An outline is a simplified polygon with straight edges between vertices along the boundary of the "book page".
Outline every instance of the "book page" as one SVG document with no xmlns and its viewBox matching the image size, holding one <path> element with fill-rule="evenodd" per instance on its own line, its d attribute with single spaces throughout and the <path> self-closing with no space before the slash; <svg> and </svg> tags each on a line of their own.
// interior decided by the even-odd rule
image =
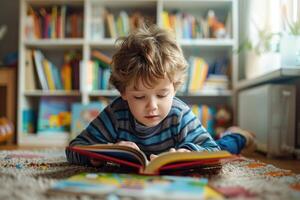
<svg viewBox="0 0 300 200">
<path fill-rule="evenodd" d="M 145 174 L 156 174 L 162 166 L 173 163 L 191 162 L 203 160 L 208 159 L 214 159 L 229 158 L 233 156 L 228 152 L 226 151 L 222 151 L 210 152 L 206 151 L 204 152 L 168 152 L 160 154 L 159 156 L 154 159 L 147 165 L 145 170 L 144 171 Z"/>
<path fill-rule="evenodd" d="M 146 156 L 143 152 L 128 146 L 113 144 L 94 144 L 96 145 L 76 146 L 76 148 L 80 148 L 82 150 L 86 150 L 95 152 L 100 153 L 105 155 L 114 157 L 120 159 L 124 159 L 124 160 L 133 162 L 137 163 L 137 162 L 143 166 L 143 168 L 147 165 L 148 161 Z"/>
</svg>

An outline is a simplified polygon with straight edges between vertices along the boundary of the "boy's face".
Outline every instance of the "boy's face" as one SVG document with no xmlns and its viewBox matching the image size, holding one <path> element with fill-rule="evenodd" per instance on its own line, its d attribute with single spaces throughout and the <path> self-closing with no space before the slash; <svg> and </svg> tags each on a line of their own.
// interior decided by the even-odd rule
<svg viewBox="0 0 300 200">
<path fill-rule="evenodd" d="M 152 88 L 148 88 L 143 85 L 142 81 L 139 81 L 139 85 L 135 88 L 133 84 L 127 86 L 123 94 L 122 93 L 122 98 L 128 102 L 129 108 L 131 112 L 137 121 L 148 127 L 152 127 L 158 124 L 167 116 L 170 111 L 172 104 L 173 98 L 175 94 L 175 90 L 173 85 L 167 77 L 163 79 L 159 79 L 156 85 Z"/>
</svg>

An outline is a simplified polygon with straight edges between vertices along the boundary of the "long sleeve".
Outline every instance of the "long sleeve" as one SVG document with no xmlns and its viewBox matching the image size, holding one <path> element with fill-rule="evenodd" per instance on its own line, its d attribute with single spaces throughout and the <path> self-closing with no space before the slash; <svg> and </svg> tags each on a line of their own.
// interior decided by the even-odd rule
<svg viewBox="0 0 300 200">
<path fill-rule="evenodd" d="M 74 139 L 70 142 L 69 146 L 85 145 L 100 144 L 115 143 L 117 136 L 117 131 L 114 115 L 113 117 L 113 112 L 110 106 L 108 106 L 80 133 L 80 134 Z M 69 162 L 74 164 L 89 165 L 90 163 L 89 159 L 86 157 L 74 152 L 71 152 L 67 147 L 66 151 L 66 155 L 67 159 Z"/>
<path fill-rule="evenodd" d="M 194 151 L 216 151 L 220 150 L 219 146 L 217 144 L 211 136 L 207 131 L 201 124 L 199 120 L 193 113 L 189 108 L 185 113 L 182 114 L 181 119 L 179 119 L 179 124 L 177 127 L 177 139 L 178 143 L 177 144 L 177 148 L 185 148 Z"/>
</svg>

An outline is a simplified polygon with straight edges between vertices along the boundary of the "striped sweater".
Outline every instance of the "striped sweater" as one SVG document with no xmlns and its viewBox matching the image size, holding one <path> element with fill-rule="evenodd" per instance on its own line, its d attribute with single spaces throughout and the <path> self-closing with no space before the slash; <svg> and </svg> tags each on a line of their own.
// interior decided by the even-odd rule
<svg viewBox="0 0 300 200">
<path fill-rule="evenodd" d="M 120 141 L 130 141 L 136 143 L 139 148 L 148 156 L 152 154 L 158 154 L 167 151 L 171 148 L 185 148 L 194 151 L 216 151 L 220 149 L 216 143 L 187 105 L 176 97 L 174 97 L 170 112 L 164 120 L 154 127 L 146 127 L 138 123 L 134 118 L 129 109 L 127 102 L 120 97 L 116 99 L 109 105 L 74 139 L 70 142 L 70 146 L 83 145 L 88 145 L 100 143 L 116 143 Z M 86 157 L 82 156 L 74 152 L 70 152 L 67 148 L 66 153 L 67 158 L 70 163 L 86 165 L 84 164 L 91 164 Z"/>
</svg>

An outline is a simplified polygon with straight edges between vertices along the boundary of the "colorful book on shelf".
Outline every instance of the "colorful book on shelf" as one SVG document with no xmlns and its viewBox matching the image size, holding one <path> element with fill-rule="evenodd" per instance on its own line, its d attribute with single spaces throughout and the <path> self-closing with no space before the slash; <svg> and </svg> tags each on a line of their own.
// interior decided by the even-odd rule
<svg viewBox="0 0 300 200">
<path fill-rule="evenodd" d="M 36 129 L 36 112 L 32 109 L 24 109 L 22 112 L 22 132 L 25 133 L 34 133 Z"/>
<path fill-rule="evenodd" d="M 103 67 L 109 67 L 112 61 L 112 59 L 110 57 L 103 53 L 97 50 L 93 50 L 91 54 L 93 58 L 98 59 L 96 60 L 101 61 L 103 65 L 106 65 Z"/>
<path fill-rule="evenodd" d="M 106 15 L 106 24 L 108 35 L 111 38 L 117 38 L 117 32 L 116 27 L 115 18 L 113 14 L 109 12 L 107 12 Z"/>
<path fill-rule="evenodd" d="M 54 80 L 54 76 L 53 72 L 52 65 L 45 57 L 42 62 L 44 69 L 44 73 L 45 71 L 46 78 L 49 88 L 49 90 L 55 90 L 56 88 Z"/>
<path fill-rule="evenodd" d="M 202 89 L 207 76 L 208 70 L 208 65 L 203 58 L 197 57 L 192 58 L 194 59 L 190 59 L 190 73 L 189 71 L 190 79 L 191 79 L 189 83 L 188 90 L 190 92 L 198 92 Z"/>
<path fill-rule="evenodd" d="M 46 90 L 50 89 L 49 88 L 46 77 L 43 65 L 43 61 L 45 58 L 41 51 L 39 50 L 33 50 L 33 59 L 34 63 L 37 73 L 39 82 L 41 86 L 41 89 Z"/>
<path fill-rule="evenodd" d="M 59 132 L 66 132 L 70 131 L 71 117 L 70 107 L 70 103 L 67 98 L 47 97 L 42 97 L 40 101 L 39 107 L 37 132 L 40 134 Z"/>
<path fill-rule="evenodd" d="M 208 186 L 208 180 L 205 178 L 181 177 L 175 176 L 146 176 L 130 174 L 104 173 L 80 173 L 82 174 L 75 175 L 67 179 L 56 182 L 47 192 L 51 194 L 63 193 L 76 195 L 81 194 L 96 196 L 99 198 L 108 199 L 109 196 L 119 196 L 123 198 L 138 199 L 198 199 L 222 199 L 223 197 L 217 192 Z"/>
<path fill-rule="evenodd" d="M 206 151 L 202 152 L 167 152 L 161 154 L 153 160 L 149 161 L 144 153 L 131 147 L 113 144 L 97 144 L 95 145 L 79 146 L 67 147 L 69 150 L 91 158 L 115 163 L 129 167 L 133 168 L 137 173 L 144 174 L 168 174 L 170 171 L 187 169 L 195 167 L 198 168 L 210 166 L 215 166 L 220 165 L 222 160 L 235 157 L 226 151 L 222 151 L 210 152 Z"/>
<path fill-rule="evenodd" d="M 93 102 L 85 105 L 80 103 L 73 103 L 71 109 L 72 113 L 71 132 L 71 138 L 73 138 L 77 136 L 93 119 L 95 119 L 104 108 L 106 106 L 105 102 Z"/>
<path fill-rule="evenodd" d="M 61 74 L 63 89 L 66 90 L 71 90 L 72 88 L 72 69 L 70 63 L 64 63 L 61 69 Z"/>
<path fill-rule="evenodd" d="M 62 90 L 63 88 L 61 77 L 61 74 L 59 69 L 52 63 L 50 63 L 52 72 L 55 85 L 55 88 L 59 90 Z"/>
<path fill-rule="evenodd" d="M 33 51 L 27 49 L 25 55 L 25 76 L 27 79 L 26 78 L 25 89 L 28 90 L 33 90 L 37 89 L 37 74 L 35 68 L 34 70 L 33 57 Z"/>
</svg>

